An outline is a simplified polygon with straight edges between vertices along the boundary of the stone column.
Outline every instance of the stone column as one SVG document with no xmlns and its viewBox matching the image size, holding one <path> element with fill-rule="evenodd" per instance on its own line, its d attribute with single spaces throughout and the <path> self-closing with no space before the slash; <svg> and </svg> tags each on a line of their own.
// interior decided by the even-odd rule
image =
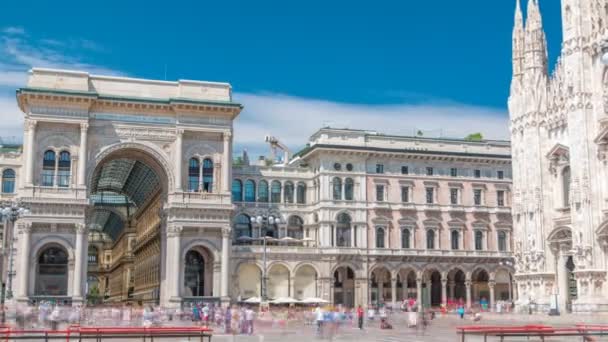
<svg viewBox="0 0 608 342">
<path fill-rule="evenodd" d="M 80 145 L 78 167 L 78 179 L 77 186 L 85 186 L 86 169 L 87 159 L 87 140 L 89 123 L 80 123 Z"/>
<path fill-rule="evenodd" d="M 19 258 L 20 257 L 18 274 L 19 278 L 19 285 L 17 293 L 17 298 L 22 299 L 27 299 L 28 295 L 30 264 L 30 254 L 31 232 L 31 223 L 24 223 L 20 225 L 20 229 L 21 237 L 19 246 L 20 252 Z"/>
<path fill-rule="evenodd" d="M 417 277 L 416 281 L 417 285 L 417 302 L 418 310 L 419 312 L 423 312 L 422 301 L 422 279 L 421 277 Z"/>
<path fill-rule="evenodd" d="M 353 225 L 351 227 L 351 239 L 350 246 L 352 247 L 356 247 L 355 241 L 356 241 L 355 237 L 356 233 L 356 227 L 357 226 Z"/>
<path fill-rule="evenodd" d="M 556 271 L 557 275 L 557 290 L 559 303 L 559 311 L 565 313 L 566 311 L 568 296 L 568 288 L 567 269 L 566 264 L 568 259 L 568 255 L 566 253 L 567 248 L 562 248 L 559 252 L 557 259 L 557 267 Z"/>
<path fill-rule="evenodd" d="M 168 272 L 173 274 L 172 280 L 169 284 L 169 302 L 180 303 L 180 281 L 183 270 L 182 263 L 180 262 L 181 246 L 181 234 L 183 227 L 179 226 L 169 226 L 167 229 L 167 244 Z"/>
<path fill-rule="evenodd" d="M 230 186 L 231 188 L 231 150 L 232 132 L 223 132 L 223 160 L 222 165 L 223 163 L 222 182 L 222 189 L 224 193 L 230 193 L 231 191 Z"/>
<path fill-rule="evenodd" d="M 450 299 L 454 300 L 455 292 L 455 282 L 451 281 L 448 283 L 449 293 L 449 297 Z"/>
<path fill-rule="evenodd" d="M 490 313 L 494 311 L 495 295 L 495 281 L 492 280 L 488 282 L 488 286 L 490 291 L 489 306 Z"/>
<path fill-rule="evenodd" d="M 83 276 L 83 271 L 86 257 L 85 256 L 84 250 L 86 231 L 86 226 L 82 223 L 76 225 L 75 255 L 74 270 L 73 297 L 75 302 L 82 301 L 83 277 L 86 278 L 86 273 L 84 277 Z"/>
<path fill-rule="evenodd" d="M 441 280 L 442 290 L 441 288 L 442 300 L 442 304 L 446 306 L 447 308 L 447 285 L 448 281 L 447 276 L 442 276 Z"/>
<path fill-rule="evenodd" d="M 470 309 L 471 307 L 471 289 L 472 283 L 470 279 L 468 279 L 465 281 L 466 293 L 466 305 L 467 309 Z"/>
<path fill-rule="evenodd" d="M 34 145 L 35 141 L 35 134 L 37 121 L 29 119 L 25 121 L 25 126 L 27 130 L 26 153 L 27 158 L 26 169 L 26 186 L 32 186 L 33 184 L 34 161 L 35 147 Z"/>
<path fill-rule="evenodd" d="M 393 310 L 396 306 L 397 300 L 397 278 L 392 278 L 391 281 L 391 294 L 392 304 Z"/>
<path fill-rule="evenodd" d="M 222 228 L 222 249 L 221 272 L 221 287 L 220 296 L 226 300 L 228 296 L 229 282 L 230 271 L 229 273 L 230 253 L 230 227 Z"/>
<path fill-rule="evenodd" d="M 175 191 L 182 191 L 182 169 L 183 149 L 182 147 L 183 143 L 183 139 L 184 129 L 176 129 L 175 156 L 174 160 L 175 166 Z"/>
</svg>

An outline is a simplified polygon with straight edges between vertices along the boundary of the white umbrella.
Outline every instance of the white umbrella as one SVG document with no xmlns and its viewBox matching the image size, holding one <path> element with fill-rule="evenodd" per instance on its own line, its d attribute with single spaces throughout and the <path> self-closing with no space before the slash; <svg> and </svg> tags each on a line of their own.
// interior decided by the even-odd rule
<svg viewBox="0 0 608 342">
<path fill-rule="evenodd" d="M 323 304 L 328 303 L 330 302 L 321 298 L 310 297 L 300 301 L 300 303 L 309 304 Z"/>
<path fill-rule="evenodd" d="M 247 299 L 242 302 L 247 303 L 256 304 L 261 302 L 261 298 L 259 297 L 251 297 Z"/>
<path fill-rule="evenodd" d="M 287 304 L 298 303 L 299 301 L 293 298 L 289 297 L 280 297 L 271 301 L 272 304 Z"/>
</svg>

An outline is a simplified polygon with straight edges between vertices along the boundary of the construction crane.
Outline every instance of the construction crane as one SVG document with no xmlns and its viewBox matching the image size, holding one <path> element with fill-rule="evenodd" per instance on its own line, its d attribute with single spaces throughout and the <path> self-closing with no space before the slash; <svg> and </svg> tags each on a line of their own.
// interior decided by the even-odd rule
<svg viewBox="0 0 608 342">
<path fill-rule="evenodd" d="M 269 144 L 270 146 L 271 157 L 274 162 L 276 160 L 277 150 L 281 150 L 283 154 L 283 163 L 286 164 L 289 162 L 291 152 L 287 146 L 279 141 L 276 137 L 268 135 L 266 135 L 265 138 L 265 142 Z"/>
</svg>

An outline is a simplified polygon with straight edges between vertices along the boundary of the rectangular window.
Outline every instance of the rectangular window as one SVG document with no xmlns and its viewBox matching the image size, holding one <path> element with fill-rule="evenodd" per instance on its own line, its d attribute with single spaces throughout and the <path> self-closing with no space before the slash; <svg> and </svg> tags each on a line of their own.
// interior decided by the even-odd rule
<svg viewBox="0 0 608 342">
<path fill-rule="evenodd" d="M 480 189 L 474 189 L 474 203 L 477 207 L 478 206 L 482 205 L 482 190 Z"/>
<path fill-rule="evenodd" d="M 481 178 L 481 170 L 477 169 L 475 170 L 474 171 L 474 177 L 477 178 Z"/>
<path fill-rule="evenodd" d="M 410 202 L 409 199 L 409 187 L 407 187 L 403 186 L 405 187 L 401 187 L 401 199 L 403 203 L 406 203 Z"/>
<path fill-rule="evenodd" d="M 429 204 L 433 204 L 434 202 L 434 188 L 432 187 L 427 187 L 426 190 L 426 203 Z"/>
<path fill-rule="evenodd" d="M 500 170 L 498 171 L 497 172 L 497 178 L 500 179 L 504 179 L 504 171 Z"/>
<path fill-rule="evenodd" d="M 382 164 L 376 164 L 376 173 L 381 174 L 385 173 L 384 172 L 384 165 Z"/>
<path fill-rule="evenodd" d="M 379 202 L 383 202 L 384 200 L 384 185 L 376 185 L 376 200 Z"/>
<path fill-rule="evenodd" d="M 458 172 L 457 168 L 452 168 L 451 167 L 450 172 L 451 177 L 457 177 L 458 173 Z"/>
<path fill-rule="evenodd" d="M 408 166 L 402 166 L 401 169 L 401 174 L 405 175 L 409 174 L 409 170 Z"/>
<path fill-rule="evenodd" d="M 433 176 L 434 171 L 433 168 L 434 167 L 427 167 L 426 170 L 426 175 L 429 176 Z"/>
<path fill-rule="evenodd" d="M 503 190 L 499 190 L 498 192 L 497 190 L 497 205 L 501 207 L 503 207 L 505 205 L 504 198 L 505 200 L 504 192 Z"/>
<path fill-rule="evenodd" d="M 450 191 L 450 203 L 453 205 L 457 205 L 458 203 L 458 197 L 459 189 L 457 188 L 451 188 Z"/>
</svg>

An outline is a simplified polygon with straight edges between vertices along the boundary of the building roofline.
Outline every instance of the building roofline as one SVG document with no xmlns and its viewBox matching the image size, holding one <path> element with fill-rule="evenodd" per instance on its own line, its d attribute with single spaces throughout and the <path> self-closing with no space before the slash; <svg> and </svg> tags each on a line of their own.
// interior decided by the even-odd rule
<svg viewBox="0 0 608 342">
<path fill-rule="evenodd" d="M 179 103 L 210 105 L 224 106 L 237 107 L 241 109 L 244 108 L 242 104 L 230 101 L 201 100 L 186 98 L 153 98 L 128 96 L 106 95 L 100 94 L 96 92 L 90 91 L 61 90 L 48 88 L 28 87 L 17 88 L 16 94 L 18 96 L 23 93 L 48 93 L 69 96 L 74 96 L 89 97 L 101 100 L 114 100 L 121 101 L 144 102 L 164 104 Z"/>
<path fill-rule="evenodd" d="M 443 155 L 467 157 L 490 158 L 511 160 L 511 155 L 498 154 L 478 153 L 465 152 L 443 151 L 429 150 L 423 151 L 414 149 L 402 148 L 387 148 L 381 147 L 359 146 L 338 145 L 328 144 L 314 144 L 316 145 L 309 146 L 298 152 L 293 156 L 296 157 L 304 158 L 309 154 L 315 150 L 320 149 L 340 149 L 357 151 L 368 152 L 404 153 L 416 155 Z"/>
<path fill-rule="evenodd" d="M 310 136 L 310 140 L 312 140 L 324 131 L 343 132 L 354 133 L 361 133 L 366 136 L 393 138 L 430 141 L 447 142 L 455 142 L 473 144 L 489 144 L 487 143 L 502 145 L 510 145 L 510 140 L 484 139 L 479 141 L 471 140 L 467 140 L 463 138 L 442 138 L 434 137 L 412 136 L 406 135 L 386 134 L 371 130 L 343 128 L 322 127 Z"/>
</svg>

